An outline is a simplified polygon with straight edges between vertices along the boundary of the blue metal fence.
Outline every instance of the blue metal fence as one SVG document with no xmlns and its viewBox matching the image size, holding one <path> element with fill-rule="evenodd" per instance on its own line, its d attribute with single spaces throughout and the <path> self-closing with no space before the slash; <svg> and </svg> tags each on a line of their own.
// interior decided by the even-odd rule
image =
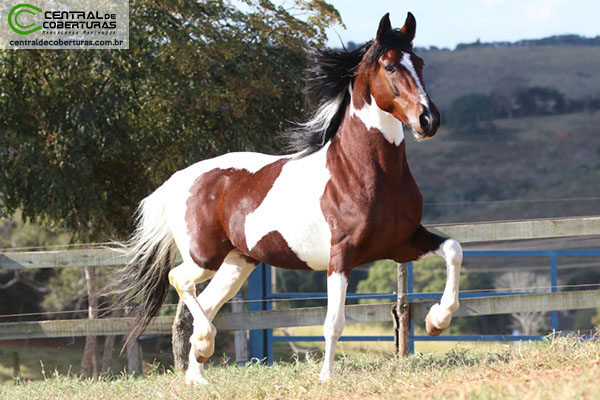
<svg viewBox="0 0 600 400">
<path fill-rule="evenodd" d="M 264 310 L 271 310 L 271 300 L 286 299 L 313 299 L 317 297 L 326 298 L 326 293 L 272 293 L 271 286 L 271 266 L 260 263 L 250 276 L 248 293 L 249 305 L 249 311 Z M 500 250 L 464 251 L 464 257 L 549 257 L 550 262 L 551 292 L 558 292 L 558 267 L 557 258 L 564 256 L 600 256 L 600 249 L 584 250 Z M 269 365 L 273 363 L 273 342 L 302 341 L 324 341 L 323 336 L 274 336 L 271 329 L 250 331 L 250 355 L 253 359 L 266 360 Z M 409 352 L 414 353 L 414 341 L 503 341 L 538 340 L 544 337 L 543 335 L 453 335 L 433 337 L 414 334 L 414 321 L 410 321 Z M 441 293 L 413 293 L 413 262 L 408 264 L 408 282 L 409 302 L 425 299 L 437 299 L 441 298 Z M 349 293 L 346 299 L 367 299 L 371 298 L 396 300 L 397 296 L 393 293 Z M 339 341 L 394 341 L 393 336 L 342 336 Z M 460 299 L 468 298 L 519 294 L 514 292 L 507 293 L 489 292 L 469 292 L 459 294 Z M 555 310 L 552 314 L 551 326 L 553 331 L 559 331 L 558 314 Z"/>
</svg>

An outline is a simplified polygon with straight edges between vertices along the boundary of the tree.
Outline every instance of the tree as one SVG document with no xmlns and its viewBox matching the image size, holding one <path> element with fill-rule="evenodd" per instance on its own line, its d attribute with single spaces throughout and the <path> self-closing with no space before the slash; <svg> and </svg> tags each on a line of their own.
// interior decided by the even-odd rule
<svg viewBox="0 0 600 400">
<path fill-rule="evenodd" d="M 480 93 L 472 93 L 455 98 L 451 101 L 449 110 L 447 112 L 447 123 L 452 132 L 458 135 L 465 136 L 476 136 L 496 129 L 491 121 L 494 117 L 494 104 L 490 96 Z"/>
<path fill-rule="evenodd" d="M 534 86 L 534 87 L 525 88 L 519 91 L 516 98 L 515 107 L 518 114 L 522 116 L 531 116 L 556 114 L 564 112 L 566 108 L 566 103 L 565 95 L 555 88 Z"/>
<path fill-rule="evenodd" d="M 413 293 L 443 293 L 447 278 L 445 262 L 441 257 L 432 257 L 413 262 Z M 376 262 L 370 267 L 367 278 L 358 282 L 357 291 L 361 293 L 386 293 L 397 292 L 397 264 L 391 260 L 382 260 Z M 459 280 L 460 290 L 481 289 L 489 287 L 489 275 L 480 273 L 474 274 L 467 273 L 462 268 Z M 484 317 L 478 319 L 455 319 L 449 328 L 449 332 L 472 332 L 481 331 L 481 324 L 485 324 L 490 321 Z M 365 303 L 371 302 L 374 300 L 360 300 Z"/>
<path fill-rule="evenodd" d="M 4 51 L 0 53 L 0 155 L 0 214 L 9 215 L 19 208 L 27 220 L 51 221 L 73 232 L 76 241 L 89 242 L 109 236 L 125 237 L 130 230 L 131 216 L 138 202 L 174 171 L 197 160 L 234 150 L 276 151 L 279 146 L 273 137 L 287 122 L 303 115 L 301 87 L 304 46 L 324 43 L 326 26 L 341 20 L 335 8 L 321 0 L 295 2 L 293 8 L 287 10 L 268 1 L 244 1 L 247 11 L 242 11 L 226 0 L 203 2 L 191 0 L 140 0 L 130 4 L 130 49 L 126 51 Z M 98 274 L 91 266 L 86 271 L 91 318 L 95 316 L 94 277 Z M 90 336 L 86 349 L 93 349 L 93 340 Z M 84 358 L 83 369 L 90 365 Z"/>
<path fill-rule="evenodd" d="M 494 113 L 496 117 L 503 118 L 505 117 L 512 118 L 515 106 L 515 100 L 519 92 L 526 86 L 527 82 L 522 76 L 514 75 L 508 75 L 502 77 L 495 82 L 490 93 L 494 107 Z"/>
<path fill-rule="evenodd" d="M 526 271 L 514 271 L 507 272 L 496 278 L 494 282 L 495 287 L 503 289 L 515 288 L 520 292 L 536 292 L 541 288 L 549 286 L 549 279 L 542 275 Z M 520 328 L 523 335 L 531 335 L 535 334 L 545 325 L 543 313 L 535 312 L 524 312 L 520 313 L 514 313 L 510 315 L 516 322 Z"/>
</svg>

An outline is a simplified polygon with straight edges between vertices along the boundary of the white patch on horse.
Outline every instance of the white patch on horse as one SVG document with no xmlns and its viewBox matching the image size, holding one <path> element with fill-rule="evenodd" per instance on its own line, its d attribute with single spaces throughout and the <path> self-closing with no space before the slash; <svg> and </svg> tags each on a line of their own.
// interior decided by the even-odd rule
<svg viewBox="0 0 600 400">
<path fill-rule="evenodd" d="M 373 96 L 371 94 L 371 103 L 369 104 L 365 102 L 362 108 L 358 109 L 354 108 L 354 103 L 351 98 L 350 105 L 350 115 L 355 116 L 361 120 L 367 129 L 375 128 L 378 129 L 387 141 L 397 146 L 401 144 L 404 138 L 402 123 L 391 114 L 379 108 Z M 352 97 L 352 91 L 350 88 L 350 93 Z"/>
<path fill-rule="evenodd" d="M 174 174 L 160 187 L 151 195 L 160 194 L 163 199 L 163 206 L 167 216 L 168 222 L 178 248 L 184 261 L 192 262 L 189 251 L 191 243 L 186 220 L 187 202 L 191 194 L 190 191 L 196 180 L 205 173 L 217 169 L 232 169 L 245 170 L 251 173 L 255 173 L 263 167 L 280 159 L 292 156 L 278 156 L 247 152 L 235 152 L 198 162 Z"/>
<path fill-rule="evenodd" d="M 409 53 L 403 52 L 403 55 L 400 61 L 401 65 L 405 67 L 409 72 L 414 81 L 417 86 L 421 100 L 421 102 L 426 109 L 429 110 L 429 103 L 427 95 L 423 85 L 415 69 L 411 59 L 411 55 Z"/>
<path fill-rule="evenodd" d="M 289 160 L 283 167 L 280 174 L 258 208 L 246 216 L 244 229 L 247 247 L 250 251 L 265 235 L 275 231 L 280 233 L 296 256 L 311 268 L 317 270 L 327 269 L 329 263 L 331 235 L 330 229 L 321 209 L 321 198 L 331 175 L 326 165 L 326 156 L 330 143 L 328 143 L 318 151 L 302 158 Z"/>
</svg>

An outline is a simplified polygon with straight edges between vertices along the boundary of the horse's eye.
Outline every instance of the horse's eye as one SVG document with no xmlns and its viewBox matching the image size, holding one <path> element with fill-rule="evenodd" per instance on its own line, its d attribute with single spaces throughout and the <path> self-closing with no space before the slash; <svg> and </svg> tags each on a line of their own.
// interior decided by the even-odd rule
<svg viewBox="0 0 600 400">
<path fill-rule="evenodd" d="M 396 67 L 393 65 L 390 64 L 385 66 L 385 70 L 389 72 L 393 72 L 392 73 L 396 71 Z"/>
</svg>

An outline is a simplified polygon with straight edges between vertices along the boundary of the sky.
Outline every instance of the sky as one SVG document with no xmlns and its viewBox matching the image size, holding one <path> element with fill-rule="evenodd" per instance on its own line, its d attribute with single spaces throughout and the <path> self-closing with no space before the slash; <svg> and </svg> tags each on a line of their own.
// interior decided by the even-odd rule
<svg viewBox="0 0 600 400">
<path fill-rule="evenodd" d="M 328 46 L 333 47 L 340 47 L 339 34 L 345 43 L 351 41 L 362 43 L 373 38 L 376 32 L 379 21 L 386 12 L 390 12 L 391 23 L 395 27 L 401 27 L 408 11 L 413 13 L 417 21 L 417 31 L 414 45 L 420 47 L 438 46 L 452 49 L 459 43 L 471 43 L 479 40 L 483 42 L 500 41 L 508 41 L 512 42 L 523 39 L 535 39 L 562 34 L 576 34 L 588 37 L 600 36 L 600 0 L 594 0 L 403 0 L 326 0 L 339 11 L 347 29 L 338 25 L 328 31 Z"/>
</svg>

